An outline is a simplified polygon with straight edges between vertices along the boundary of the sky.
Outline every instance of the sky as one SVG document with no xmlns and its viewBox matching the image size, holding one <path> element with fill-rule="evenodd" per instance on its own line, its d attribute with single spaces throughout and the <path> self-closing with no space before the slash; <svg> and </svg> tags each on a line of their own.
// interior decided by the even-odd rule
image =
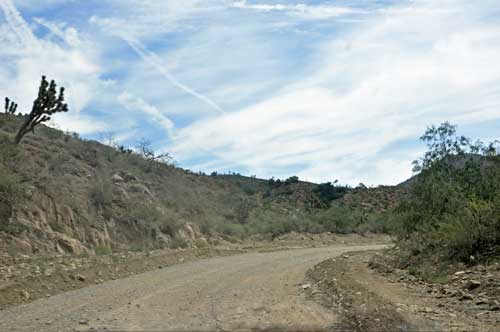
<svg viewBox="0 0 500 332">
<path fill-rule="evenodd" d="M 484 141 L 497 140 L 500 124 L 500 0 L 324 0 L 57 0 L 0 0 L 0 93 L 16 101 L 21 112 L 29 112 L 42 74 L 65 87 L 70 112 L 54 116 L 51 126 L 75 132 L 88 139 L 105 140 L 111 137 L 121 144 L 134 147 L 140 139 L 149 139 L 157 152 L 169 152 L 181 167 L 204 172 L 236 172 L 261 178 L 298 176 L 304 180 L 315 182 L 333 181 L 353 185 L 397 184 L 411 176 L 411 162 L 426 150 L 418 139 L 427 126 L 447 121 L 458 125 L 459 132 Z"/>
</svg>

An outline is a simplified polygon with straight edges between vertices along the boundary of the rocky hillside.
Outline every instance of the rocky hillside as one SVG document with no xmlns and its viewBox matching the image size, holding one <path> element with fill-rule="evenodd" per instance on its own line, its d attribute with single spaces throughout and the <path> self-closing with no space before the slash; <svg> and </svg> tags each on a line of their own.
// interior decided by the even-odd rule
<svg viewBox="0 0 500 332">
<path fill-rule="evenodd" d="M 236 175 L 212 175 L 196 174 L 165 163 L 150 161 L 137 153 L 104 145 L 95 141 L 84 140 L 73 134 L 42 126 L 33 134 L 28 134 L 18 146 L 10 142 L 23 117 L 0 115 L 0 250 L 10 252 L 57 252 L 78 254 L 91 251 L 106 251 L 117 249 L 201 246 L 222 236 L 235 239 L 250 236 L 274 236 L 292 231 L 307 232 L 340 231 L 349 232 L 358 230 L 361 224 L 379 221 L 367 217 L 366 205 L 373 205 L 373 189 L 348 191 L 345 202 L 341 199 L 330 202 L 318 195 L 316 184 L 294 181 L 275 182 Z M 393 195 L 386 194 L 388 202 L 375 203 L 377 213 L 393 204 Z M 353 209 L 359 210 L 359 215 L 348 213 Z M 369 231 L 378 227 L 363 227 Z"/>
</svg>

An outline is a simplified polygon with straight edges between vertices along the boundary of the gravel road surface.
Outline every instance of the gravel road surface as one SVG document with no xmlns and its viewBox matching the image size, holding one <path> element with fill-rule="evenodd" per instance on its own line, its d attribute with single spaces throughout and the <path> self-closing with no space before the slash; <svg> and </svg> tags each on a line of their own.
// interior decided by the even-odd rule
<svg viewBox="0 0 500 332">
<path fill-rule="evenodd" d="M 335 313 L 305 298 L 302 289 L 305 272 L 315 264 L 348 251 L 382 249 L 384 245 L 366 245 L 362 246 L 338 246 L 287 250 L 263 253 L 250 253 L 226 257 L 212 258 L 173 266 L 69 292 L 5 310 L 0 312 L 0 331 L 6 331 L 214 331 L 255 330 L 282 331 L 325 330 L 336 321 Z"/>
</svg>

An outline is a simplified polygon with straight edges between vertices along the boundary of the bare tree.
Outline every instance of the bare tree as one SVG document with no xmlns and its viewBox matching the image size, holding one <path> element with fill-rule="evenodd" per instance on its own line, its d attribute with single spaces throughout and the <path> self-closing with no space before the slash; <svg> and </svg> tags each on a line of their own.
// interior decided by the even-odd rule
<svg viewBox="0 0 500 332">
<path fill-rule="evenodd" d="M 49 83 L 44 75 L 42 78 L 38 93 L 38 97 L 34 102 L 32 110 L 26 117 L 25 121 L 19 130 L 15 138 L 15 142 L 17 145 L 28 132 L 34 132 L 35 127 L 40 123 L 49 121 L 51 119 L 51 115 L 60 112 L 67 112 L 68 108 L 66 103 L 64 103 L 64 89 L 62 86 L 59 90 L 59 94 L 57 94 L 56 85 L 55 81 L 53 80 Z M 17 104 L 14 108 L 14 111 L 17 107 Z M 13 107 L 10 105 L 9 110 Z"/>
<path fill-rule="evenodd" d="M 151 141 L 143 138 L 137 142 L 137 146 L 136 147 L 139 154 L 145 159 L 149 161 L 153 161 L 167 164 L 171 164 L 173 162 L 173 158 L 171 157 L 169 153 L 165 153 L 157 154 L 154 151 L 151 147 Z"/>
<path fill-rule="evenodd" d="M 105 145 L 118 149 L 119 145 L 116 139 L 115 133 L 113 132 L 104 132 L 100 134 L 101 138 L 100 141 Z"/>
</svg>

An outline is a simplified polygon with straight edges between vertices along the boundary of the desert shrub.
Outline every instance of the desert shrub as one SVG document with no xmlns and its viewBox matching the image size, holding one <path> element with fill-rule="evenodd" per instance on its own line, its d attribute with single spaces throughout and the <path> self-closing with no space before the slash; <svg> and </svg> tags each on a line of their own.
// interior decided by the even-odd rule
<svg viewBox="0 0 500 332">
<path fill-rule="evenodd" d="M 498 200 L 492 202 L 476 201 L 469 202 L 468 206 L 464 207 L 454 215 L 448 215 L 444 217 L 442 222 L 436 230 L 436 239 L 434 239 L 437 249 L 439 244 L 440 240 L 447 245 L 444 253 L 448 259 L 454 259 L 465 262 L 469 262 L 472 257 L 477 258 L 486 257 L 495 254 L 500 254 L 499 250 L 500 246 L 500 200 Z"/>
<path fill-rule="evenodd" d="M 0 165 L 0 200 L 5 200 L 12 201 L 13 197 L 19 190 L 19 185 L 16 176 L 5 168 L 1 163 Z"/>
<path fill-rule="evenodd" d="M 25 224 L 17 223 L 0 222 L 0 231 L 2 231 L 15 236 L 23 233 L 29 231 L 30 228 L 26 225 Z"/>
<path fill-rule="evenodd" d="M 139 202 L 133 203 L 128 206 L 128 211 L 127 213 L 129 218 L 136 221 L 140 221 L 149 224 L 154 223 L 158 223 L 164 219 L 164 218 L 160 210 L 157 209 L 155 205 L 149 204 L 145 204 Z M 169 233 L 171 232 L 163 232 L 172 235 L 176 232 Z M 167 226 L 162 225 L 162 228 Z M 161 230 L 163 231 L 167 228 Z"/>
<path fill-rule="evenodd" d="M 242 189 L 244 193 L 250 196 L 255 195 L 258 191 L 255 187 L 250 184 L 242 183 L 239 184 L 239 185 L 241 189 Z"/>
<path fill-rule="evenodd" d="M 295 183 L 298 183 L 299 181 L 299 177 L 297 176 L 292 176 L 290 177 L 285 180 L 285 184 L 287 185 Z"/>
<path fill-rule="evenodd" d="M 390 217 L 389 213 L 377 213 L 373 212 L 371 213 L 367 213 L 364 217 L 361 223 L 360 223 L 355 227 L 354 232 L 362 235 L 367 233 L 388 234 L 392 233 L 392 221 Z"/>
<path fill-rule="evenodd" d="M 189 244 L 187 240 L 181 237 L 177 236 L 174 236 L 169 244 L 169 247 L 172 249 L 185 248 L 189 247 Z"/>
<path fill-rule="evenodd" d="M 235 237 L 240 239 L 244 238 L 247 234 L 247 233 L 244 226 L 240 224 L 230 223 L 225 223 L 221 225 L 221 227 L 220 231 L 225 235 Z"/>
<path fill-rule="evenodd" d="M 13 226 L 9 224 L 9 218 L 11 217 L 12 213 L 13 206 L 20 196 L 20 185 L 18 181 L 16 176 L 5 168 L 1 163 L 0 166 L 0 227 L 5 231 L 9 233 L 17 233 L 16 229 L 12 228 Z"/>
<path fill-rule="evenodd" d="M 90 189 L 90 198 L 94 205 L 98 208 L 106 208 L 111 206 L 113 201 L 113 190 L 111 181 L 103 176 L 97 176 L 95 180 Z"/>
<path fill-rule="evenodd" d="M 64 137 L 64 132 L 60 130 L 52 128 L 46 127 L 42 127 L 42 132 L 48 139 L 53 140 L 58 140 Z"/>
<path fill-rule="evenodd" d="M 2 114 L 0 114 L 0 127 L 3 131 L 11 133 L 15 133 L 18 125 L 19 125 L 19 121 L 17 117 L 17 116 L 8 115 Z"/>
<path fill-rule="evenodd" d="M 183 224 L 179 221 L 175 219 L 174 219 L 163 221 L 159 224 L 159 228 L 162 233 L 170 235 L 173 239 L 177 233 L 179 231 Z M 153 215 L 155 216 L 149 216 L 150 220 L 155 221 L 157 222 L 161 220 L 161 216 L 157 215 Z"/>
<path fill-rule="evenodd" d="M 338 199 L 344 196 L 347 191 L 347 187 L 339 186 L 335 186 L 336 182 L 333 183 L 329 182 L 319 184 L 315 189 L 314 192 L 322 202 L 328 206 L 330 205 L 331 201 Z"/>
<path fill-rule="evenodd" d="M 51 227 L 53 231 L 60 233 L 65 233 L 66 231 L 66 227 L 63 223 L 56 221 L 54 221 L 50 223 L 50 227 Z"/>
<path fill-rule="evenodd" d="M 112 253 L 112 249 L 108 246 L 102 245 L 98 245 L 94 247 L 94 250 L 95 254 L 99 256 L 111 254 Z"/>
<path fill-rule="evenodd" d="M 20 149 L 17 145 L 12 143 L 10 139 L 7 135 L 0 135 L 0 163 L 3 163 L 3 165 L 13 167 L 16 165 L 16 162 L 20 154 Z"/>
<path fill-rule="evenodd" d="M 494 143 L 485 146 L 482 142 L 471 143 L 471 139 L 456 136 L 456 127 L 444 122 L 440 127 L 430 127 L 421 139 L 427 143 L 429 149 L 422 158 L 414 163 L 414 169 L 418 174 L 411 183 L 409 193 L 395 211 L 395 221 L 393 225 L 402 247 L 406 248 L 405 254 L 414 259 L 424 259 L 437 256 L 444 260 L 452 260 L 464 262 L 478 261 L 498 252 L 500 245 L 500 157 Z"/>
</svg>

